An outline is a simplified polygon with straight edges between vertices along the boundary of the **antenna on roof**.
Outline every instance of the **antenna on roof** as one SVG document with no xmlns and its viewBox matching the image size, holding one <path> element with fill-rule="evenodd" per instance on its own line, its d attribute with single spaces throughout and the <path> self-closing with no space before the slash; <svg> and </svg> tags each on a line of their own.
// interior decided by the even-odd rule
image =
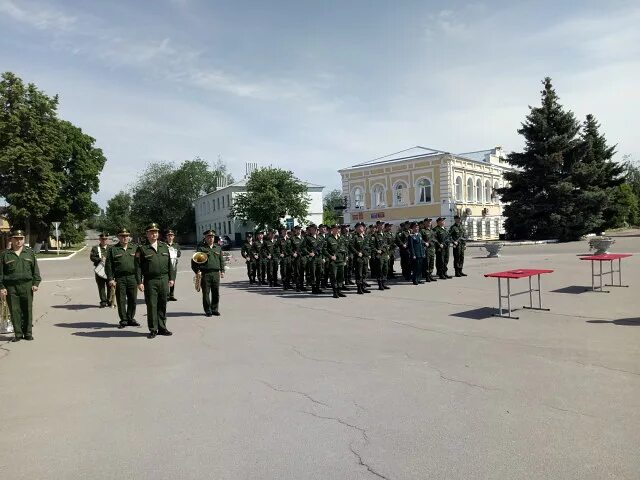
<svg viewBox="0 0 640 480">
<path fill-rule="evenodd" d="M 257 171 L 257 163 L 252 163 L 248 162 L 246 164 L 245 177 L 247 180 L 256 169 Z"/>
</svg>

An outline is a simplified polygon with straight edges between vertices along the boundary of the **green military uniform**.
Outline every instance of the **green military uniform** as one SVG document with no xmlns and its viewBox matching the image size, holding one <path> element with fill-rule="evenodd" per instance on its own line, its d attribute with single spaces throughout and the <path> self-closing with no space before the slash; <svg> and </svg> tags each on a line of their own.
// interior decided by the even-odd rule
<svg viewBox="0 0 640 480">
<path fill-rule="evenodd" d="M 322 253 L 325 259 L 325 267 L 328 271 L 334 298 L 345 297 L 339 289 L 344 286 L 344 268 L 348 251 L 344 241 L 340 237 L 336 232 L 336 235 L 331 234 L 326 237 L 323 243 L 322 249 Z"/>
<path fill-rule="evenodd" d="M 166 316 L 167 294 L 169 287 L 169 281 L 175 281 L 176 273 L 172 266 L 169 251 L 167 244 L 158 240 L 155 248 L 148 242 L 138 246 L 135 255 L 136 283 L 144 285 L 144 294 L 147 311 L 147 320 L 150 333 L 149 338 L 153 338 L 157 334 L 165 335 L 170 334 L 166 326 Z M 159 230 L 157 224 L 150 224 L 146 232 Z"/>
<path fill-rule="evenodd" d="M 279 252 L 280 274 L 283 285 L 283 289 L 286 290 L 292 289 L 292 248 L 289 238 L 286 234 L 278 237 L 277 242 L 277 247 Z"/>
<path fill-rule="evenodd" d="M 436 250 L 435 234 L 432 228 L 426 228 L 426 232 L 424 238 L 427 243 L 426 260 L 425 265 L 426 267 L 425 272 L 427 281 L 436 281 L 435 277 L 433 276 L 433 272 L 435 268 L 436 256 Z"/>
<path fill-rule="evenodd" d="M 368 242 L 364 233 L 360 234 L 355 231 L 349 242 L 349 249 L 353 256 L 354 272 L 358 294 L 367 293 L 370 291 L 365 289 L 364 284 L 366 269 L 368 250 Z M 355 226 L 358 227 L 360 223 Z"/>
<path fill-rule="evenodd" d="M 273 238 L 267 238 L 262 245 L 261 255 L 264 259 L 264 263 L 266 270 L 268 283 L 270 287 L 279 286 L 277 279 L 279 260 L 279 247 Z"/>
<path fill-rule="evenodd" d="M 439 278 L 443 279 L 452 278 L 447 275 L 449 257 L 449 247 L 450 243 L 449 232 L 442 226 L 438 225 L 433 229 L 434 237 L 434 241 L 436 244 L 436 270 Z"/>
<path fill-rule="evenodd" d="M 120 243 L 113 246 L 108 250 L 106 259 L 105 268 L 108 282 L 116 281 L 115 291 L 120 327 L 128 326 L 140 326 L 134 319 L 136 310 L 137 290 L 136 267 L 135 255 L 137 250 L 137 245 L 129 243 L 126 247 Z M 128 234 L 128 231 L 121 231 L 119 235 Z"/>
<path fill-rule="evenodd" d="M 267 263 L 265 258 L 263 258 L 263 250 L 264 240 L 256 239 L 253 243 L 252 249 L 252 253 L 256 262 L 256 270 L 258 282 L 261 286 L 266 284 L 265 280 L 266 274 Z"/>
<path fill-rule="evenodd" d="M 353 255 L 349 248 L 350 240 L 351 242 L 352 233 L 349 232 L 349 228 L 346 225 L 342 227 L 340 239 L 344 242 L 347 249 L 347 256 L 344 269 L 345 273 L 345 285 L 354 285 L 354 282 L 352 281 L 353 273 Z"/>
<path fill-rule="evenodd" d="M 292 279 L 294 282 L 296 287 L 296 291 L 307 291 L 304 280 L 307 260 L 307 258 L 302 249 L 304 238 L 302 235 L 296 235 L 295 232 L 299 232 L 299 227 L 294 227 L 294 235 L 290 237 L 289 242 L 292 259 Z"/>
<path fill-rule="evenodd" d="M 449 228 L 449 234 L 453 247 L 453 254 L 455 275 L 456 277 L 467 276 L 463 273 L 464 259 L 464 255 L 466 247 L 466 233 L 465 228 L 460 224 L 456 223 Z"/>
<path fill-rule="evenodd" d="M 6 297 L 14 330 L 14 342 L 21 339 L 32 340 L 32 317 L 33 287 L 39 287 L 41 278 L 34 250 L 24 245 L 19 255 L 12 249 L 8 249 L 0 253 L 0 291 L 6 291 Z M 24 233 L 19 230 L 12 233 L 12 238 L 24 238 Z"/>
<path fill-rule="evenodd" d="M 247 268 L 247 275 L 251 284 L 254 284 L 256 281 L 256 260 L 253 254 L 253 240 L 252 236 L 248 236 L 245 241 L 241 248 L 241 255 L 245 260 Z"/>
<path fill-rule="evenodd" d="M 197 251 L 206 253 L 208 257 L 206 262 L 202 264 L 198 264 L 192 261 L 191 265 L 192 269 L 196 274 L 200 271 L 201 275 L 200 285 L 202 293 L 203 307 L 205 314 L 208 316 L 214 315 L 219 317 L 219 301 L 220 297 L 219 290 L 221 274 L 224 277 L 225 263 L 221 248 L 216 241 L 211 247 L 207 242 L 203 242 L 197 246 Z"/>
<path fill-rule="evenodd" d="M 394 271 L 395 255 L 395 235 L 389 230 L 384 229 L 383 234 L 387 244 L 388 256 L 387 279 L 394 279 L 395 277 Z"/>
<path fill-rule="evenodd" d="M 100 245 L 96 245 L 92 247 L 90 254 L 90 259 L 95 269 L 101 262 L 104 264 L 108 250 L 111 246 L 107 245 L 103 247 Z M 95 279 L 98 290 L 100 302 L 100 307 L 103 308 L 108 305 L 107 279 L 100 276 L 96 272 Z M 101 234 L 99 238 L 107 238 L 107 234 Z"/>
<path fill-rule="evenodd" d="M 389 254 L 387 241 L 383 232 L 376 231 L 372 234 L 371 239 L 372 269 L 372 273 L 377 279 L 379 290 L 389 289 L 390 287 L 386 286 L 386 282 L 388 271 Z"/>
<path fill-rule="evenodd" d="M 399 250 L 400 258 L 401 270 L 403 278 L 408 281 L 411 280 L 411 261 L 408 249 L 408 241 L 409 233 L 406 229 L 406 224 L 403 222 L 400 227 L 399 231 L 396 233 L 394 241 L 396 246 Z"/>
<path fill-rule="evenodd" d="M 175 257 L 172 262 L 173 269 L 177 271 L 178 260 L 181 256 L 181 248 L 179 244 L 175 241 L 171 243 L 167 242 L 170 251 L 172 247 L 175 251 Z M 175 282 L 174 285 L 169 288 L 168 300 L 172 301 L 176 301 L 175 294 Z M 168 231 L 173 234 L 173 231 Z"/>
<path fill-rule="evenodd" d="M 322 293 L 320 287 L 322 280 L 322 264 L 323 266 L 322 250 L 323 238 L 319 235 L 313 235 L 307 234 L 304 239 L 301 246 L 302 253 L 307 259 L 307 278 L 311 285 L 312 289 L 312 293 L 317 294 Z"/>
</svg>

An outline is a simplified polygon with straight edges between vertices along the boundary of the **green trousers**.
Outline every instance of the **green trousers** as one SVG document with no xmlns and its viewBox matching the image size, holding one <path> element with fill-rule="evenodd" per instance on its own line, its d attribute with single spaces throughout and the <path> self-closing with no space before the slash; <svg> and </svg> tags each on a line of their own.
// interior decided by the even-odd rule
<svg viewBox="0 0 640 480">
<path fill-rule="evenodd" d="M 305 257 L 299 256 L 297 257 L 292 257 L 292 279 L 297 287 L 301 287 L 304 286 L 304 279 L 307 261 Z"/>
<path fill-rule="evenodd" d="M 121 324 L 125 324 L 134 320 L 136 309 L 137 291 L 138 293 L 135 275 L 131 274 L 120 277 L 116 279 L 116 299 L 119 319 Z"/>
<path fill-rule="evenodd" d="M 108 294 L 107 290 L 108 288 L 108 284 L 107 280 L 95 274 L 95 279 L 98 289 L 99 296 L 101 304 L 108 304 Z"/>
<path fill-rule="evenodd" d="M 292 261 L 291 257 L 286 256 L 284 257 L 280 257 L 280 276 L 282 281 L 288 285 L 291 283 L 292 277 L 292 271 L 291 273 L 292 265 Z"/>
<path fill-rule="evenodd" d="M 436 253 L 436 268 L 438 276 L 443 276 L 447 275 L 448 266 L 450 253 L 450 249 L 448 245 L 440 249 L 438 249 Z"/>
<path fill-rule="evenodd" d="M 366 269 L 367 263 L 366 257 L 354 256 L 353 263 L 354 272 L 356 283 L 362 283 L 366 276 Z"/>
<path fill-rule="evenodd" d="M 435 267 L 436 249 L 430 247 L 427 249 L 425 261 L 426 263 L 426 273 L 430 275 L 432 275 Z"/>
<path fill-rule="evenodd" d="M 203 272 L 201 278 L 201 288 L 203 303 L 203 308 L 205 313 L 211 313 L 218 312 L 219 304 L 219 295 L 220 275 L 220 271 L 212 271 L 210 272 Z"/>
<path fill-rule="evenodd" d="M 162 276 L 144 280 L 144 294 L 147 311 L 147 319 L 148 327 L 150 332 L 156 332 L 166 330 L 166 313 L 168 285 L 168 276 Z"/>
<path fill-rule="evenodd" d="M 344 274 L 345 264 L 341 262 L 330 262 L 324 265 L 328 273 L 329 279 L 333 288 L 342 287 L 344 284 Z"/>
<path fill-rule="evenodd" d="M 313 257 L 308 257 L 307 262 L 307 280 L 311 286 L 319 288 L 322 280 L 323 274 L 323 267 L 322 258 L 319 256 L 315 256 Z"/>
<path fill-rule="evenodd" d="M 32 282 L 28 281 L 13 285 L 6 285 L 8 295 L 7 300 L 13 326 L 15 337 L 20 338 L 32 335 L 32 303 L 33 297 L 32 286 Z"/>
<path fill-rule="evenodd" d="M 453 248 L 453 256 L 454 262 L 453 262 L 456 273 L 461 272 L 463 268 L 464 262 L 465 246 L 458 246 Z"/>
</svg>

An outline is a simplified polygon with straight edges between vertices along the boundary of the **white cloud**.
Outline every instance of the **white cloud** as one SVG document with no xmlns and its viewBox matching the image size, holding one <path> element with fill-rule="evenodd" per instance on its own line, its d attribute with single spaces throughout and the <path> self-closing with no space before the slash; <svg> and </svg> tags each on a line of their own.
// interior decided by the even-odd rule
<svg viewBox="0 0 640 480">
<path fill-rule="evenodd" d="M 67 15 L 59 11 L 50 8 L 46 5 L 22 1 L 19 4 L 12 0 L 0 0 L 0 12 L 13 20 L 23 23 L 40 30 L 45 30 L 63 32 L 71 30 L 77 19 L 75 16 Z"/>
</svg>

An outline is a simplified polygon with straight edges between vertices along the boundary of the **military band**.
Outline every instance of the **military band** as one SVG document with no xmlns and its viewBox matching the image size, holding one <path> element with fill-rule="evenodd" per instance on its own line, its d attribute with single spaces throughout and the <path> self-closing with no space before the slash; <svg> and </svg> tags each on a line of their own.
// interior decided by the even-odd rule
<svg viewBox="0 0 640 480">
<path fill-rule="evenodd" d="M 220 245 L 216 241 L 216 236 L 214 230 L 208 230 L 204 232 L 204 240 L 197 246 L 196 253 L 192 259 L 191 267 L 200 283 L 200 290 L 202 294 L 202 299 L 204 312 L 207 317 L 214 316 L 220 316 L 219 307 L 220 292 L 219 294 L 220 279 L 224 278 L 225 264 Z M 198 259 L 198 253 L 202 254 Z"/>
<path fill-rule="evenodd" d="M 108 249 L 110 248 L 108 242 L 109 236 L 105 233 L 100 233 L 99 238 L 99 244 L 92 247 L 90 254 L 90 261 L 93 263 L 95 279 L 97 285 L 99 297 L 99 301 L 100 309 L 109 306 L 108 295 L 108 291 L 107 276 L 105 272 L 105 266 Z"/>
<path fill-rule="evenodd" d="M 137 294 L 136 267 L 135 257 L 137 246 L 130 242 L 131 236 L 130 232 L 126 229 L 121 229 L 117 235 L 119 243 L 109 248 L 107 252 L 105 267 L 108 283 L 110 288 L 115 288 L 115 296 L 119 319 L 119 323 L 118 328 L 124 328 L 127 326 L 141 326 L 135 319 Z"/>
</svg>

